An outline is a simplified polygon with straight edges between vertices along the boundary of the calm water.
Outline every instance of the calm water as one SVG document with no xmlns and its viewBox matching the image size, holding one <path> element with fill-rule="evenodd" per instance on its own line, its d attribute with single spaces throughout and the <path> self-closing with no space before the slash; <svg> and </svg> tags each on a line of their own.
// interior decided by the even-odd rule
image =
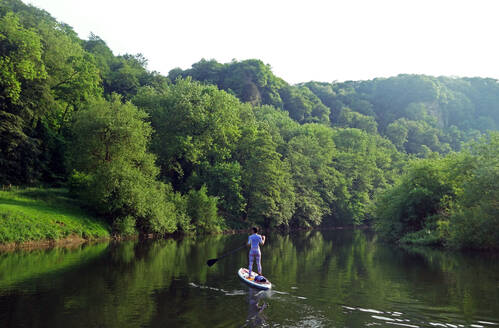
<svg viewBox="0 0 499 328">
<path fill-rule="evenodd" d="M 247 262 L 246 249 L 220 260 L 211 268 L 206 265 L 207 260 L 245 243 L 246 235 L 239 235 L 94 245 L 72 249 L 6 253 L 0 254 L 0 327 L 363 327 L 367 326 L 396 327 L 499 327 L 499 256 L 495 254 L 471 253 L 459 254 L 429 249 L 404 249 L 378 243 L 373 235 L 364 231 L 338 230 L 286 234 L 269 234 L 263 250 L 263 271 L 275 286 L 271 291 L 260 291 L 252 289 L 237 278 L 236 271 Z"/>
</svg>

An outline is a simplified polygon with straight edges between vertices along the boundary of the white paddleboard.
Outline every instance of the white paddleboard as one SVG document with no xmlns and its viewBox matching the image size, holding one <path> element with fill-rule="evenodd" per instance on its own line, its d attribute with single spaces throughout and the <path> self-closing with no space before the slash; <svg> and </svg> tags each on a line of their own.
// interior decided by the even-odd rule
<svg viewBox="0 0 499 328">
<path fill-rule="evenodd" d="M 257 288 L 266 290 L 271 288 L 272 286 L 271 282 L 267 279 L 264 277 L 266 281 L 264 282 L 258 282 L 253 279 L 258 275 L 258 274 L 254 272 L 251 273 L 251 277 L 249 277 L 249 270 L 246 268 L 240 268 L 238 271 L 238 276 L 245 282 L 251 286 Z"/>
</svg>

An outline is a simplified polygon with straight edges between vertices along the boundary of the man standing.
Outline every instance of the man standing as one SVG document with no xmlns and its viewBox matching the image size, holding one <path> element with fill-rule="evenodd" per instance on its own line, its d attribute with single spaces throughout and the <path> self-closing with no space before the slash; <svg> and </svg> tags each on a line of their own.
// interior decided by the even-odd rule
<svg viewBox="0 0 499 328">
<path fill-rule="evenodd" d="M 253 226 L 253 234 L 249 236 L 247 245 L 251 247 L 249 253 L 249 275 L 251 278 L 251 274 L 253 265 L 254 258 L 256 261 L 259 276 L 262 275 L 261 256 L 260 245 L 264 246 L 265 240 L 265 236 L 258 235 L 258 228 Z"/>
</svg>

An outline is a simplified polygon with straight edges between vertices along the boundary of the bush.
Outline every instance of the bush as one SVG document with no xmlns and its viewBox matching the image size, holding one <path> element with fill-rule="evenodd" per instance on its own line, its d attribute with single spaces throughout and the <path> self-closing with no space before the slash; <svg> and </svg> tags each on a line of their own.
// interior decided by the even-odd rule
<svg viewBox="0 0 499 328">
<path fill-rule="evenodd" d="M 412 164 L 407 172 L 396 185 L 385 193 L 378 202 L 376 228 L 386 240 L 412 243 L 432 243 L 442 241 L 451 248 L 490 249 L 499 249 L 499 179 L 499 133 L 491 132 L 489 136 L 483 137 L 458 154 L 451 154 L 446 157 L 421 160 Z"/>
<path fill-rule="evenodd" d="M 131 216 L 125 216 L 127 217 L 119 218 L 115 219 L 113 223 L 113 231 L 123 236 L 128 236 L 135 235 L 137 232 L 136 228 L 135 230 L 136 220 Z"/>
<path fill-rule="evenodd" d="M 499 249 L 499 204 L 497 200 L 499 192 L 497 190 L 495 200 L 490 200 L 485 197 L 476 204 L 468 207 L 455 207 L 450 210 L 449 219 L 448 237 L 446 241 L 448 246 L 453 248 L 468 249 Z"/>
<path fill-rule="evenodd" d="M 177 229 L 183 232 L 190 232 L 194 230 L 194 226 L 190 222 L 191 220 L 187 212 L 187 195 L 182 196 L 180 192 L 172 192 L 168 194 L 168 200 L 174 204 L 175 210 L 175 214 Z"/>
<path fill-rule="evenodd" d="M 93 180 L 91 175 L 75 170 L 74 169 L 69 177 L 67 184 L 70 193 L 74 195 L 82 196 L 85 198 L 88 198 L 88 196 L 83 196 L 86 190 L 90 190 L 91 185 L 93 184 Z"/>
<path fill-rule="evenodd" d="M 143 231 L 161 234 L 169 233 L 173 232 L 177 229 L 175 204 L 168 200 L 168 194 L 172 192 L 171 188 L 167 187 L 165 184 L 156 182 L 149 190 L 147 197 L 147 206 L 140 225 Z"/>
<path fill-rule="evenodd" d="M 453 195 L 453 187 L 448 181 L 447 177 L 446 162 L 441 159 L 426 159 L 414 162 L 409 166 L 408 170 L 395 185 L 395 186 L 385 192 L 377 201 L 376 216 L 376 227 L 378 231 L 383 237 L 389 241 L 397 241 L 405 235 L 417 232 L 429 224 L 434 223 L 435 219 L 434 215 L 442 211 L 448 198 Z"/>
<path fill-rule="evenodd" d="M 222 225 L 222 220 L 217 213 L 217 197 L 212 197 L 207 194 L 207 188 L 205 184 L 197 191 L 191 189 L 187 195 L 187 212 L 190 218 L 191 222 L 194 226 L 197 232 L 204 233 L 219 232 Z"/>
<path fill-rule="evenodd" d="M 416 232 L 405 234 L 398 242 L 405 244 L 434 246 L 432 245 L 442 245 L 443 241 L 438 231 L 437 230 L 423 229 Z"/>
</svg>

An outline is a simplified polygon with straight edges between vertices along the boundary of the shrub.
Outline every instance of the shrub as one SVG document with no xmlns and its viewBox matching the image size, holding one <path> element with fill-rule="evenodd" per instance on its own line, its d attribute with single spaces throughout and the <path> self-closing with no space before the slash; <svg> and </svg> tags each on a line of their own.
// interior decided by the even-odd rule
<svg viewBox="0 0 499 328">
<path fill-rule="evenodd" d="M 221 230 L 222 220 L 217 213 L 217 197 L 214 197 L 207 195 L 207 188 L 205 184 L 198 190 L 190 190 L 187 196 L 187 212 L 197 232 L 204 233 L 217 232 Z"/>
<path fill-rule="evenodd" d="M 132 216 L 125 216 L 127 217 L 119 218 L 115 219 L 113 223 L 113 231 L 123 236 L 128 236 L 133 235 L 137 233 L 137 230 L 135 229 L 136 221 Z"/>
</svg>

